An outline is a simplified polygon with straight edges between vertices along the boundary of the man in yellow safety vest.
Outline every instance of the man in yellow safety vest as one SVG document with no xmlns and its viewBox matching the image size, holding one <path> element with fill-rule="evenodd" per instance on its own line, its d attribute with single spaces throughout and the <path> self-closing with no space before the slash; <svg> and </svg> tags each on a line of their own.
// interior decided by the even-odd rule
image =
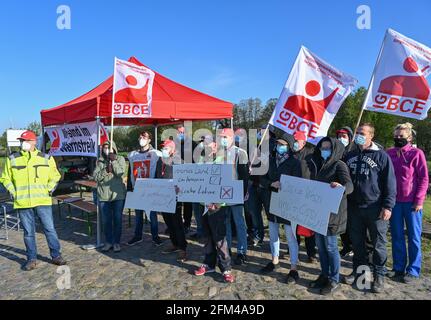
<svg viewBox="0 0 431 320">
<path fill-rule="evenodd" d="M 52 157 L 43 153 L 36 149 L 36 142 L 37 138 L 34 132 L 25 130 L 19 138 L 21 142 L 21 151 L 13 154 L 8 157 L 0 181 L 8 191 L 13 198 L 14 202 L 14 209 L 18 211 L 24 231 L 24 241 L 27 253 L 27 261 L 23 268 L 24 270 L 29 271 L 36 268 L 37 251 L 35 235 L 35 217 L 38 216 L 41 222 L 47 241 L 52 259 L 52 263 L 56 265 L 65 265 L 66 261 L 62 258 L 60 245 L 57 234 L 54 227 L 52 211 L 52 201 L 51 196 L 56 187 L 61 176 L 57 169 L 55 161 Z"/>
</svg>

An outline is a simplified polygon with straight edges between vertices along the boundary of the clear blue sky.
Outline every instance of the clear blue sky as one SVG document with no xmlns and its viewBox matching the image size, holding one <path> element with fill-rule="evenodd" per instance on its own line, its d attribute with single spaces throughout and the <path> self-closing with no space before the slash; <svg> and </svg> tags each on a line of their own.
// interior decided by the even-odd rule
<svg viewBox="0 0 431 320">
<path fill-rule="evenodd" d="M 249 97 L 259 97 L 264 101 L 272 97 L 278 97 L 301 44 L 338 68 L 356 77 L 361 85 L 367 86 L 385 30 L 389 27 L 431 47 L 431 23 L 429 19 L 431 0 L 392 1 L 388 0 L 373 1 L 357 0 L 259 1 L 219 0 L 111 1 L 93 0 L 35 1 L 0 1 L 0 74 L 1 102 L 0 133 L 9 126 L 22 127 L 34 120 L 40 120 L 39 110 L 59 105 L 88 91 L 104 80 L 112 73 L 114 56 L 124 59 L 134 55 L 151 68 L 185 85 L 232 102 Z M 61 3 L 70 6 L 72 14 L 72 30 L 59 31 L 56 26 L 57 16 L 56 9 Z M 356 29 L 356 7 L 365 3 L 371 7 L 371 30 Z"/>
</svg>

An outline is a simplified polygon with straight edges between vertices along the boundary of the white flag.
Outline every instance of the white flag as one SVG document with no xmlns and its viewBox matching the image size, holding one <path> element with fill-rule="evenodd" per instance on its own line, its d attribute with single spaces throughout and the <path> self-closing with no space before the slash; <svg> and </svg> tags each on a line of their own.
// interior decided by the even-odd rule
<svg viewBox="0 0 431 320">
<path fill-rule="evenodd" d="M 302 46 L 275 108 L 269 123 L 274 126 L 290 134 L 300 131 L 305 133 L 308 142 L 316 144 L 325 136 L 335 116 L 344 100 L 350 93 L 356 84 L 357 80 L 333 67 Z"/>
<path fill-rule="evenodd" d="M 151 113 L 152 92 L 155 73 L 151 70 L 143 66 L 140 66 L 133 63 L 115 58 L 114 79 L 113 92 L 114 90 L 112 112 L 114 118 L 146 118 L 151 117 L 152 111 Z"/>
<path fill-rule="evenodd" d="M 431 73 L 431 49 L 415 41 L 404 36 L 393 30 L 389 29 L 386 34 L 380 56 L 377 62 L 364 105 L 365 110 L 380 112 L 423 120 L 427 117 L 427 113 L 431 106 L 430 91 L 430 86 L 426 78 Z"/>
</svg>

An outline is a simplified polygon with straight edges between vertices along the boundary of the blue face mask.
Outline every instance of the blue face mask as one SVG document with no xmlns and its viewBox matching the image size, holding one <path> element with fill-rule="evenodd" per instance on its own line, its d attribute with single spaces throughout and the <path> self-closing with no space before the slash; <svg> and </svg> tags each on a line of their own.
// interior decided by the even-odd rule
<svg viewBox="0 0 431 320">
<path fill-rule="evenodd" d="M 330 157 L 332 153 L 331 150 L 321 150 L 321 156 L 325 161 Z"/>
<path fill-rule="evenodd" d="M 228 146 L 228 139 L 226 138 L 221 138 L 220 142 L 222 147 L 227 148 Z"/>
<path fill-rule="evenodd" d="M 179 133 L 181 134 L 177 134 L 179 135 L 177 136 L 180 141 L 183 141 L 184 139 L 184 133 Z"/>
<path fill-rule="evenodd" d="M 356 144 L 361 146 L 365 144 L 366 142 L 366 137 L 363 135 L 356 134 L 355 138 L 355 142 Z"/>
<path fill-rule="evenodd" d="M 162 149 L 162 157 L 166 159 L 170 157 L 170 154 L 169 150 L 165 149 Z"/>
<path fill-rule="evenodd" d="M 288 151 L 288 147 L 287 145 L 283 145 L 279 144 L 278 146 L 277 144 L 277 153 L 281 155 L 283 155 L 287 153 Z"/>
<path fill-rule="evenodd" d="M 299 151 L 300 147 L 298 142 L 295 142 L 293 146 L 293 148 L 294 152 L 295 152 Z"/>
<path fill-rule="evenodd" d="M 236 143 L 240 143 L 241 141 L 241 137 L 239 136 L 235 136 L 235 141 Z"/>
</svg>

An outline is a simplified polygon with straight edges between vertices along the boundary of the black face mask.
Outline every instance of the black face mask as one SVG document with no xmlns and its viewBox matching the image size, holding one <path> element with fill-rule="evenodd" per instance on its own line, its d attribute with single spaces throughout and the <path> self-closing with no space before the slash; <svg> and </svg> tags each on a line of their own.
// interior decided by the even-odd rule
<svg viewBox="0 0 431 320">
<path fill-rule="evenodd" d="M 401 148 L 407 145 L 408 143 L 407 139 L 405 138 L 394 138 L 394 143 L 395 147 L 397 147 Z"/>
</svg>

